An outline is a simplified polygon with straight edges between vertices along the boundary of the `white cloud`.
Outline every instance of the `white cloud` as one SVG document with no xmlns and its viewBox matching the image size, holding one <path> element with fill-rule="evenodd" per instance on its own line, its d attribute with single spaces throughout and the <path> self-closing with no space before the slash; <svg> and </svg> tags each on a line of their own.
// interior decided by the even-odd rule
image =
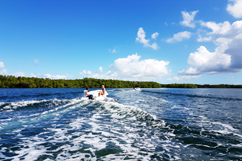
<svg viewBox="0 0 242 161">
<path fill-rule="evenodd" d="M 87 75 L 91 75 L 93 73 L 91 71 L 87 71 Z"/>
<path fill-rule="evenodd" d="M 2 71 L 0 71 L 1 76 L 2 75 L 6 75 L 8 73 L 7 70 L 8 69 L 2 69 Z M 0 62 L 0 68 L 4 68 L 5 67 L 3 62 Z"/>
<path fill-rule="evenodd" d="M 156 32 L 151 35 L 152 39 L 156 39 L 158 37 L 159 33 L 157 32 Z"/>
<path fill-rule="evenodd" d="M 65 75 L 52 75 L 52 79 L 66 79 L 68 77 Z"/>
<path fill-rule="evenodd" d="M 170 63 L 162 60 L 161 61 L 153 59 L 148 59 L 140 61 L 140 56 L 136 54 L 132 54 L 134 55 L 131 55 L 126 58 L 119 58 L 115 60 L 113 64 L 110 65 L 110 71 L 104 74 L 97 74 L 99 73 L 92 74 L 91 73 L 87 76 L 94 78 L 105 79 L 112 79 L 131 80 L 146 80 L 150 81 L 160 79 L 165 75 L 169 74 L 169 71 L 167 65 Z M 86 72 L 82 72 L 80 73 L 84 73 Z"/>
<path fill-rule="evenodd" d="M 224 34 L 230 30 L 231 28 L 231 26 L 229 22 L 227 21 L 226 21 L 222 23 L 209 22 L 205 22 L 201 21 L 201 25 L 211 29 L 213 31 L 207 34 L 209 35 L 220 34 Z"/>
<path fill-rule="evenodd" d="M 191 53 L 188 59 L 188 63 L 192 65 L 193 66 L 206 69 L 209 68 L 213 68 L 217 66 L 222 67 L 228 67 L 230 65 L 230 61 L 231 59 L 229 55 L 219 53 L 215 52 L 209 52 L 204 46 L 200 46 L 197 50 L 197 52 Z"/>
<path fill-rule="evenodd" d="M 109 52 L 116 53 L 117 53 L 116 49 L 109 49 Z"/>
<path fill-rule="evenodd" d="M 53 79 L 66 79 L 72 77 L 74 76 L 68 75 L 70 74 L 60 75 L 56 75 L 48 74 L 44 74 L 45 79 L 46 78 Z"/>
<path fill-rule="evenodd" d="M 100 65 L 99 70 L 102 74 L 103 70 L 103 69 Z"/>
<path fill-rule="evenodd" d="M 199 47 L 196 52 L 190 54 L 188 60 L 188 64 L 191 66 L 186 69 L 179 72 L 178 74 L 182 75 L 209 74 L 238 72 L 242 72 L 242 45 L 242 21 L 235 21 L 232 25 L 227 21 L 222 23 L 208 22 L 203 22 L 200 24 L 212 30 L 213 31 L 206 34 L 210 36 L 207 38 L 213 40 L 213 42 L 217 47 L 214 52 L 211 52 L 206 49 L 206 47 L 202 46 Z"/>
<path fill-rule="evenodd" d="M 93 74 L 91 73 L 93 72 L 84 70 L 78 74 L 82 75 L 86 75 L 85 74 L 89 75 Z"/>
<path fill-rule="evenodd" d="M 50 74 L 44 74 L 44 77 L 48 78 L 52 78 L 52 75 Z"/>
<path fill-rule="evenodd" d="M 180 32 L 176 34 L 173 35 L 173 38 L 170 38 L 166 40 L 168 43 L 174 43 L 172 42 L 182 41 L 184 39 L 189 39 L 191 36 L 191 32 L 185 31 L 184 32 Z"/>
<path fill-rule="evenodd" d="M 211 36 L 207 37 L 203 37 L 200 35 L 199 34 L 197 41 L 200 42 L 208 42 L 212 40 L 212 37 Z"/>
<path fill-rule="evenodd" d="M 115 48 L 114 50 L 113 48 L 112 53 L 116 53 L 117 52 Z"/>
<path fill-rule="evenodd" d="M 198 11 L 194 11 L 190 12 L 190 15 L 189 12 L 183 11 L 181 12 L 183 17 L 183 21 L 180 22 L 181 25 L 189 27 L 194 28 L 195 26 L 194 18 Z"/>
<path fill-rule="evenodd" d="M 79 73 L 81 75 L 86 74 L 86 70 L 83 70 L 83 71 Z"/>
<path fill-rule="evenodd" d="M 6 75 L 8 73 L 7 70 L 8 69 L 4 69 L 1 71 L 0 72 L 1 75 Z"/>
<path fill-rule="evenodd" d="M 118 79 L 118 76 L 116 72 L 114 72 L 108 71 L 107 73 L 103 74 L 97 74 L 97 73 L 89 76 L 92 78 L 103 79 Z"/>
<path fill-rule="evenodd" d="M 39 61 L 37 58 L 34 62 L 34 64 L 37 64 Z"/>
<path fill-rule="evenodd" d="M 137 35 L 136 41 L 140 42 L 140 43 L 144 44 L 144 47 L 150 47 L 154 49 L 155 50 L 159 49 L 158 48 L 157 44 L 155 43 L 154 43 L 150 45 L 149 42 L 150 40 L 149 39 L 145 39 L 146 35 L 145 36 L 145 32 L 141 26 L 138 30 Z"/>
<path fill-rule="evenodd" d="M 104 79 L 117 79 L 118 77 L 117 78 L 117 74 L 118 73 L 109 71 L 106 73 L 102 74 L 103 70 L 103 69 L 100 65 L 99 69 L 100 73 L 99 74 L 97 73 L 93 73 L 90 71 L 83 70 L 83 71 L 78 74 L 84 75 L 82 74 L 86 74 L 89 75 L 87 76 L 91 78 Z"/>
<path fill-rule="evenodd" d="M 155 50 L 159 49 L 158 48 L 158 47 L 157 43 L 153 43 L 153 44 L 149 46 Z"/>
<path fill-rule="evenodd" d="M 38 77 L 33 73 L 32 72 L 30 76 L 33 77 Z"/>
<path fill-rule="evenodd" d="M 137 33 L 137 36 L 136 41 L 140 41 L 139 42 L 144 44 L 145 45 L 149 44 L 149 40 L 146 40 L 145 38 L 146 36 L 144 31 L 142 27 L 140 27 Z"/>
<path fill-rule="evenodd" d="M 15 72 L 17 73 L 13 74 L 14 76 L 19 77 L 19 76 L 24 77 L 26 75 L 22 72 Z"/>
<path fill-rule="evenodd" d="M 0 68 L 4 68 L 4 63 L 2 62 L 0 62 Z"/>
<path fill-rule="evenodd" d="M 204 73 L 211 74 L 223 72 L 225 70 L 230 66 L 231 58 L 231 56 L 226 54 L 220 53 L 216 51 L 214 52 L 210 52 L 203 46 L 202 46 L 197 49 L 197 52 L 191 53 L 188 59 L 188 63 L 190 64 L 192 68 L 188 68 L 187 70 L 184 70 L 178 73 L 183 74 L 190 74 L 188 75 L 195 74 Z"/>
<path fill-rule="evenodd" d="M 202 75 L 197 75 L 189 76 L 185 75 L 183 76 L 179 76 L 181 77 L 176 76 L 172 78 L 169 78 L 166 80 L 171 81 L 175 81 L 185 80 L 189 79 L 187 80 L 191 79 L 195 79 L 200 77 Z"/>
<path fill-rule="evenodd" d="M 227 6 L 227 10 L 229 14 L 230 14 L 236 18 L 242 18 L 242 0 L 229 0 L 229 2 Z"/>
<path fill-rule="evenodd" d="M 185 70 L 179 71 L 178 74 L 182 74 L 193 75 L 197 75 L 200 73 L 197 71 L 198 70 L 192 67 L 190 67 Z"/>
<path fill-rule="evenodd" d="M 117 74 L 120 77 L 124 79 L 133 80 L 148 80 L 161 79 L 161 77 L 168 74 L 169 73 L 167 68 L 168 62 L 161 60 L 161 61 L 153 59 L 148 59 L 140 61 L 140 56 L 136 55 L 138 54 L 134 54 L 132 55 L 131 55 L 126 58 L 120 58 L 115 60 L 111 67 Z"/>
</svg>

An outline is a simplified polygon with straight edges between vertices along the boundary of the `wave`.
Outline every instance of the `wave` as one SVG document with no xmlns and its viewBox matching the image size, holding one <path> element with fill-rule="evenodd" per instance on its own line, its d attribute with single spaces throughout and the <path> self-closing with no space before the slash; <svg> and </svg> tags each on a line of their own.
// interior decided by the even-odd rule
<svg viewBox="0 0 242 161">
<path fill-rule="evenodd" d="M 56 91 L 46 91 L 46 92 L 41 90 L 36 93 L 37 92 L 33 92 L 31 89 L 27 89 L 30 91 L 26 92 L 17 93 L 13 93 L 10 95 L 0 95 L 0 100 L 7 101 L 5 100 L 9 101 L 23 99 L 21 100 L 32 99 L 36 99 L 41 98 L 39 99 L 58 98 L 64 98 L 69 95 L 69 96 L 76 97 L 79 95 L 82 95 L 82 90 L 78 91 L 60 91 L 62 90 Z"/>
<path fill-rule="evenodd" d="M 9 149 L 19 149 L 11 152 L 2 150 L 0 144 L 0 151 L 12 153 L 12 157 L 0 156 L 0 158 L 22 160 L 32 159 L 41 160 L 116 160 L 123 160 L 127 159 L 140 160 L 167 160 L 194 160 L 189 158 L 189 154 L 196 154 L 200 149 L 204 152 L 208 152 L 212 150 L 216 153 L 225 151 L 232 147 L 234 148 L 230 155 L 232 156 L 241 150 L 235 146 L 241 146 L 241 137 L 236 135 L 236 130 L 228 124 L 223 124 L 219 122 L 212 122 L 204 117 L 201 125 L 184 124 L 165 121 L 137 107 L 123 104 L 116 102 L 111 98 L 104 101 L 86 100 L 76 98 L 74 99 L 58 100 L 60 99 L 46 100 L 24 101 L 5 103 L 0 103 L 0 108 L 9 107 L 13 110 L 32 107 L 53 106 L 55 107 L 37 114 L 25 116 L 14 120 L 6 121 L 6 124 L 1 128 L 10 127 L 8 133 L 12 133 L 13 136 L 19 135 L 19 139 L 17 143 L 9 143 Z M 182 155 L 186 155 L 186 159 L 182 159 Z M 205 122 L 211 122 L 206 126 Z M 216 128 L 221 126 L 221 129 Z"/>
<path fill-rule="evenodd" d="M 168 95 L 183 96 L 189 97 L 202 98 L 217 99 L 221 100 L 236 101 L 242 101 L 242 99 L 240 98 L 231 98 L 223 97 L 207 96 L 203 95 L 189 94 L 176 93 L 166 92 L 154 91 L 150 91 L 142 90 L 142 92 L 148 93 L 163 94 Z"/>
<path fill-rule="evenodd" d="M 128 158 L 127 157 L 135 159 L 149 158 L 155 151 L 155 142 L 148 137 L 152 128 L 160 129 L 165 124 L 154 116 L 138 108 L 121 104 L 112 100 L 101 101 L 76 99 L 72 99 L 69 103 L 41 113 L 36 115 L 22 117 L 21 120 L 14 120 L 8 121 L 4 128 L 9 133 L 20 138 L 17 142 L 6 144 L 9 148 L 14 147 L 17 149 L 10 152 L 14 155 L 1 156 L 6 159 L 13 159 L 17 160 L 21 159 L 25 160 L 32 159 L 36 160 L 40 159 L 63 160 L 74 159 L 79 160 L 84 158 L 90 160 L 102 159 L 107 160 L 114 158 L 116 160 Z M 0 144 L 0 150 L 5 153 L 6 149 L 2 149 Z M 167 146 L 171 143 L 167 142 Z M 146 150 L 148 152 L 141 152 Z"/>
<path fill-rule="evenodd" d="M 49 107 L 62 105 L 70 102 L 72 100 L 63 100 L 54 99 L 50 100 L 33 100 L 25 101 L 9 102 L 0 102 L 0 111 L 5 110 L 16 110 L 20 108 L 22 109 L 25 108 L 34 108 L 46 106 Z"/>
</svg>

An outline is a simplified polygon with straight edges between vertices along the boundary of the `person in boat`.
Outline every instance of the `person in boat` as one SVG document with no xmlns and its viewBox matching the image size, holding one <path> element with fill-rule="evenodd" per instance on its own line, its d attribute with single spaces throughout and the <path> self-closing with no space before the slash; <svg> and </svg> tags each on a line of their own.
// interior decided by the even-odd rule
<svg viewBox="0 0 242 161">
<path fill-rule="evenodd" d="M 105 95 L 106 91 L 105 87 L 104 86 L 103 84 L 102 86 L 102 90 L 99 92 L 98 97 L 101 95 Z"/>
<path fill-rule="evenodd" d="M 85 88 L 87 89 L 85 90 L 84 91 L 85 96 L 89 98 L 89 99 L 93 99 L 93 95 L 88 93 L 89 88 Z"/>
</svg>

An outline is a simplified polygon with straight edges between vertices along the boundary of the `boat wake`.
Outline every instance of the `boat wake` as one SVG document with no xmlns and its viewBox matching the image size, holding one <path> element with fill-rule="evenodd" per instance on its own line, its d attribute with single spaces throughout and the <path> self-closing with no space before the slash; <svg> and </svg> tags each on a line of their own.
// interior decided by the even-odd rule
<svg viewBox="0 0 242 161">
<path fill-rule="evenodd" d="M 242 137 L 240 129 L 228 122 L 220 120 L 212 119 L 209 115 L 211 111 L 196 98 L 194 107 L 189 97 L 189 107 L 186 99 L 177 100 L 173 100 L 174 95 L 170 95 L 171 101 L 168 97 L 164 97 L 159 93 L 149 92 L 134 92 L 131 90 L 121 90 L 112 95 L 102 100 L 90 100 L 79 97 L 67 99 L 31 100 L 27 101 L 5 102 L 0 103 L 0 160 L 195 160 L 199 157 L 200 160 L 208 160 L 221 158 L 221 160 L 235 160 L 241 159 Z"/>
</svg>

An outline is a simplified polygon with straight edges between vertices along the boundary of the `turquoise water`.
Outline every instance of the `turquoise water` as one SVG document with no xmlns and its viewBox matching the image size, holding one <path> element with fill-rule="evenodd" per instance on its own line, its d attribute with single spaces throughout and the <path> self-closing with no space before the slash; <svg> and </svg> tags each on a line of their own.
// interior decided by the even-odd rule
<svg viewBox="0 0 242 161">
<path fill-rule="evenodd" d="M 242 89 L 141 89 L 141 91 L 134 91 L 131 89 L 107 89 L 109 94 L 109 98 L 103 101 L 87 100 L 84 101 L 80 99 L 84 89 L 0 89 L 0 160 L 44 160 L 48 161 L 53 160 L 242 160 Z"/>
</svg>

